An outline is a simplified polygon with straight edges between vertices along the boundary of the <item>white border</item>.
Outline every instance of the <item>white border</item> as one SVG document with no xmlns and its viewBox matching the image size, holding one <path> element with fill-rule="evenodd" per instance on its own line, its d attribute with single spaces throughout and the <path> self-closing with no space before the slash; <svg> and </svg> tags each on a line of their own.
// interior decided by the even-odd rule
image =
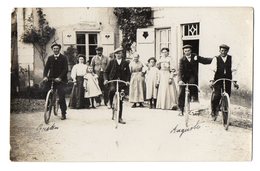
<svg viewBox="0 0 260 171">
<path fill-rule="evenodd" d="M 6 2 L 1 4 L 0 16 L 1 20 L 1 44 L 0 49 L 1 55 L 0 77 L 1 81 L 1 93 L 0 132 L 0 162 L 1 170 L 6 170 L 33 171 L 37 170 L 41 171 L 62 169 L 63 171 L 80 170 L 89 170 L 93 171 L 98 170 L 118 170 L 122 171 L 135 170 L 159 170 L 163 171 L 168 170 L 208 170 L 212 171 L 227 170 L 234 170 L 238 171 L 253 170 L 259 170 L 259 131 L 259 108 L 256 104 L 260 104 L 258 98 L 259 92 L 256 88 L 260 87 L 257 76 L 260 67 L 256 64 L 259 64 L 259 48 L 254 49 L 254 76 L 255 74 L 254 83 L 254 137 L 253 162 L 195 162 L 191 163 L 183 162 L 157 162 L 153 163 L 145 162 L 130 162 L 124 163 L 110 162 L 100 163 L 102 162 L 70 163 L 47 163 L 43 162 L 39 163 L 29 163 L 19 162 L 15 163 L 9 161 L 9 129 L 10 101 L 8 100 L 10 96 L 10 56 L 11 38 L 10 34 L 11 26 L 11 12 L 14 7 L 80 7 L 84 6 L 95 7 L 108 7 L 123 6 L 127 7 L 134 6 L 158 6 L 181 7 L 193 7 L 197 6 L 204 7 L 216 7 L 233 6 L 231 7 L 241 6 L 254 7 L 255 13 L 255 33 L 254 38 L 255 47 L 259 47 L 258 37 L 259 23 L 257 22 L 259 9 L 256 4 L 257 0 L 250 1 L 246 0 L 218 0 L 213 2 L 209 0 L 208 1 L 198 0 L 189 0 L 173 2 L 165 0 L 140 0 L 136 1 L 124 0 L 98 0 L 94 1 L 78 0 L 69 1 L 39 0 L 35 1 L 29 0 L 6 0 Z"/>
</svg>

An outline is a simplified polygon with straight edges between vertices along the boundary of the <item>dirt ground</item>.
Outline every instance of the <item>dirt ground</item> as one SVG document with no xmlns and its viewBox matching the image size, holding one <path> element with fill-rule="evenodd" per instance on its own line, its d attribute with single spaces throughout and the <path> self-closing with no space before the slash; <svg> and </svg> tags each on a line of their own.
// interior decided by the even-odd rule
<svg viewBox="0 0 260 171">
<path fill-rule="evenodd" d="M 166 110 L 158 110 L 146 108 L 130 108 L 131 104 L 126 101 L 123 117 L 127 125 L 121 125 L 115 130 L 114 123 L 111 119 L 111 111 L 106 106 L 102 106 L 95 109 L 68 110 L 68 119 L 64 121 L 60 120 L 60 117 L 52 116 L 49 125 L 45 125 L 43 119 L 43 113 L 39 112 L 18 114 L 11 114 L 10 135 L 10 143 L 11 147 L 10 158 L 13 161 L 99 161 L 246 161 L 251 160 L 252 152 L 252 129 L 245 129 L 234 126 L 230 126 L 229 130 L 225 131 L 223 126 L 220 121 L 222 117 L 219 117 L 217 122 L 213 122 L 207 114 L 190 116 L 189 128 L 185 127 L 184 121 L 184 117 L 178 116 L 178 111 Z"/>
</svg>

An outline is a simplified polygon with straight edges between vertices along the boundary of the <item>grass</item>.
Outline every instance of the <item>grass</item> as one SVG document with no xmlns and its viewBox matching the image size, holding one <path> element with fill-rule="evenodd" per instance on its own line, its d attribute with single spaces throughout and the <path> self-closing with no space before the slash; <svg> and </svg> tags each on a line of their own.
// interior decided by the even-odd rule
<svg viewBox="0 0 260 171">
<path fill-rule="evenodd" d="M 21 98 L 14 98 L 16 99 L 11 99 L 11 107 L 10 112 L 13 113 L 17 114 L 22 113 L 30 113 L 34 112 L 43 111 L 44 109 L 45 100 L 43 99 L 30 99 L 30 102 L 29 99 Z"/>
</svg>

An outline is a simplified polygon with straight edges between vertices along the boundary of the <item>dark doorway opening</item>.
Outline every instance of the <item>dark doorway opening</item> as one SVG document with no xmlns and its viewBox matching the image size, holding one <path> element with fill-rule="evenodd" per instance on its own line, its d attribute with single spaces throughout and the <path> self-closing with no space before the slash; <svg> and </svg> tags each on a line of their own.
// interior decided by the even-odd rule
<svg viewBox="0 0 260 171">
<path fill-rule="evenodd" d="M 198 55 L 199 55 L 199 39 L 194 39 L 196 40 L 183 40 L 183 46 L 186 45 L 191 45 L 192 47 L 192 53 L 194 53 Z"/>
</svg>

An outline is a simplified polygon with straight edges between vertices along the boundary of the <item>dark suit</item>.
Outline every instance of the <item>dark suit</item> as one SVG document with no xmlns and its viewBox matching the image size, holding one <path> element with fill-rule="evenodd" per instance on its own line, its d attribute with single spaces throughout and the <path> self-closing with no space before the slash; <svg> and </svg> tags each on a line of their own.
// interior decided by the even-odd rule
<svg viewBox="0 0 260 171">
<path fill-rule="evenodd" d="M 67 80 L 68 64 L 67 59 L 64 55 L 60 54 L 59 57 L 55 58 L 54 55 L 49 56 L 45 67 L 44 70 L 44 74 L 43 72 L 44 77 L 53 78 L 53 79 L 58 78 L 60 78 L 62 82 L 55 84 L 55 88 L 57 88 L 59 97 L 59 101 L 62 114 L 63 115 L 67 114 L 66 113 L 67 108 L 65 98 L 65 94 L 64 87 Z M 50 89 L 51 83 L 52 82 L 48 82 L 46 86 L 47 89 Z"/>
<path fill-rule="evenodd" d="M 128 82 L 130 81 L 130 76 L 129 63 L 126 61 L 122 59 L 121 64 L 119 65 L 116 59 L 114 59 L 110 61 L 104 73 L 104 80 L 114 80 L 119 79 Z M 112 107 L 113 99 L 116 89 L 116 83 L 110 83 L 109 86 L 109 94 L 110 104 Z M 120 101 L 119 118 L 122 118 L 122 112 L 123 110 L 122 101 Z M 119 90 L 120 92 L 123 88 L 124 90 L 126 89 L 126 85 L 122 83 L 119 83 Z"/>
<path fill-rule="evenodd" d="M 197 55 L 197 59 L 193 59 L 195 58 L 195 54 L 192 54 L 191 56 L 191 60 L 189 61 L 186 56 L 184 56 L 180 59 L 179 66 L 179 72 L 178 79 L 179 81 L 183 81 L 185 83 L 195 84 L 198 85 L 198 77 L 199 63 L 206 64 L 210 64 L 212 60 L 212 58 L 206 58 L 198 56 Z M 183 111 L 185 99 L 185 87 L 181 85 L 180 90 L 178 102 L 178 105 L 181 111 Z M 194 87 L 189 87 L 190 93 L 190 99 L 191 97 L 194 101 L 198 101 L 198 90 L 197 88 L 193 86 Z"/>
</svg>

